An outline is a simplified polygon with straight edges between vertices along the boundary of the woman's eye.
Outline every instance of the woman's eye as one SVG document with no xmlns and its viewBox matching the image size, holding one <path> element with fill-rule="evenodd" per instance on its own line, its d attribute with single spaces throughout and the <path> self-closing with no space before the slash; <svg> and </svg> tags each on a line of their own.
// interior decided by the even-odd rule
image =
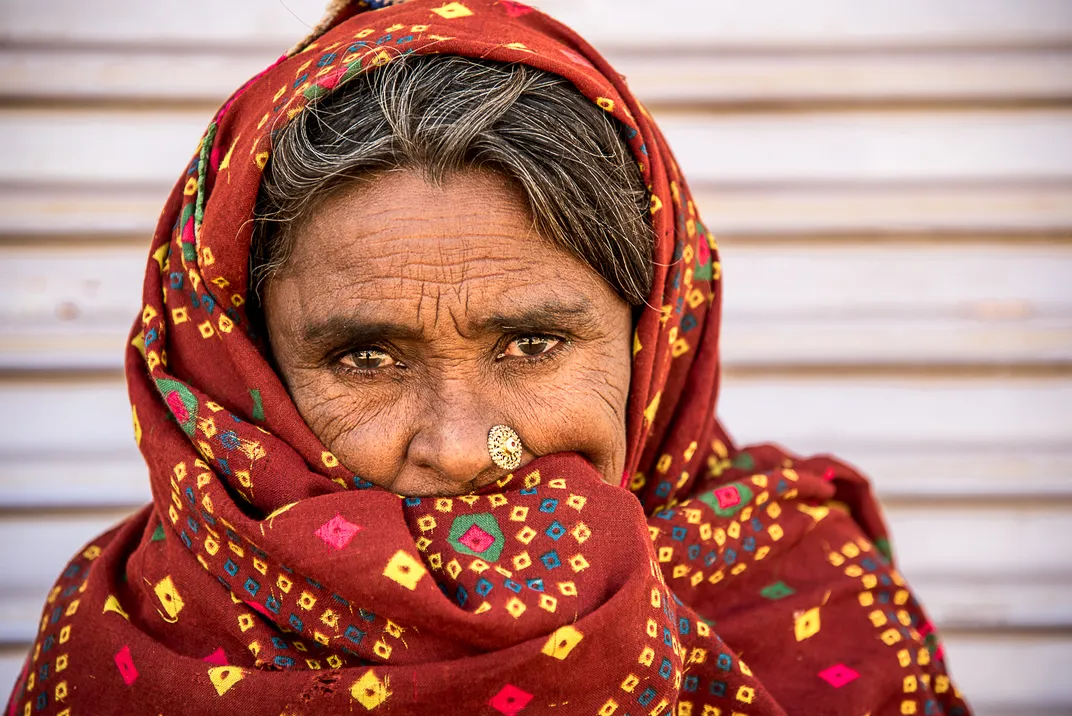
<svg viewBox="0 0 1072 716">
<path fill-rule="evenodd" d="M 396 363 L 386 352 L 374 349 L 362 349 L 350 353 L 343 357 L 340 362 L 347 367 L 354 368 L 360 370 L 371 370 L 388 367 Z"/>
<path fill-rule="evenodd" d="M 541 355 L 549 352 L 562 342 L 561 340 L 550 336 L 544 336 L 534 335 L 532 336 L 524 336 L 511 341 L 507 348 L 503 353 L 501 357 L 511 356 L 512 357 L 531 357 Z"/>
</svg>

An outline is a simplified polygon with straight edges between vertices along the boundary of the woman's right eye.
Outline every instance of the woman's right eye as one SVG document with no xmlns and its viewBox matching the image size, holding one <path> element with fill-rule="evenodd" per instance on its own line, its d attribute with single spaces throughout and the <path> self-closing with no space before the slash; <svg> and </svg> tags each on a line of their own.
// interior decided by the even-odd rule
<svg viewBox="0 0 1072 716">
<path fill-rule="evenodd" d="M 395 361 L 390 355 L 383 351 L 371 348 L 354 351 L 342 357 L 340 363 L 349 368 L 364 371 L 374 370 L 395 365 Z"/>
</svg>

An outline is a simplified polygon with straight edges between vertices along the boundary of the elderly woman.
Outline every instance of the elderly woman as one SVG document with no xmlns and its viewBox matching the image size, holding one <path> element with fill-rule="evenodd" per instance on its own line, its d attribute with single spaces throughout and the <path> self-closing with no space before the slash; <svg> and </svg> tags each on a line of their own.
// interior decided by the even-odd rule
<svg viewBox="0 0 1072 716">
<path fill-rule="evenodd" d="M 719 268 L 716 251 L 662 136 L 618 75 L 573 32 L 525 6 L 504 0 L 414 1 L 370 11 L 364 2 L 335 9 L 313 37 L 239 90 L 219 111 L 163 211 L 147 263 L 143 303 L 126 359 L 135 437 L 148 465 L 155 501 L 77 554 L 47 598 L 37 642 L 11 698 L 8 714 L 142 713 L 641 714 L 965 714 L 932 627 L 893 566 L 877 507 L 860 475 L 830 458 L 801 459 L 770 446 L 737 448 L 714 417 L 718 384 Z"/>
</svg>

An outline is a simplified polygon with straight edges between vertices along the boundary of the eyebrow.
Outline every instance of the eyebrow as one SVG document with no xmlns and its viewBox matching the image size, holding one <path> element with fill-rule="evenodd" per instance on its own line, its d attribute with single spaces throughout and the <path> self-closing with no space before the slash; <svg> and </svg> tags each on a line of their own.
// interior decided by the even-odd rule
<svg viewBox="0 0 1072 716">
<path fill-rule="evenodd" d="M 389 321 L 365 320 L 355 316 L 334 315 L 320 321 L 307 324 L 302 331 L 303 342 L 316 345 L 368 345 L 390 340 L 417 340 L 423 337 L 423 331 L 414 327 Z"/>
<path fill-rule="evenodd" d="M 583 331 L 591 328 L 598 324 L 599 319 L 588 302 L 576 300 L 577 301 L 548 301 L 514 312 L 494 314 L 472 321 L 473 328 L 486 332 L 527 332 L 536 333 L 568 330 Z"/>
<path fill-rule="evenodd" d="M 474 331 L 486 333 L 503 332 L 551 333 L 564 331 L 582 333 L 598 324 L 599 318 L 587 301 L 546 301 L 515 312 L 507 311 L 476 318 L 468 323 Z M 416 341 L 426 337 L 421 328 L 391 321 L 371 320 L 351 315 L 335 315 L 306 325 L 301 332 L 303 343 L 321 346 L 371 345 L 387 341 Z"/>
</svg>

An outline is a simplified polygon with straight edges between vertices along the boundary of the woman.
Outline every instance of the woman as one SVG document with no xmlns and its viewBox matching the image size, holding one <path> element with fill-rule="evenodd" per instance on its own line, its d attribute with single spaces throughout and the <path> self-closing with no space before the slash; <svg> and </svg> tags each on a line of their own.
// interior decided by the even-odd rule
<svg viewBox="0 0 1072 716">
<path fill-rule="evenodd" d="M 934 630 L 892 566 L 877 506 L 859 474 L 831 458 L 799 459 L 771 446 L 736 448 L 713 416 L 718 382 L 719 263 L 664 139 L 618 75 L 577 35 L 538 12 L 506 0 L 413 1 L 369 11 L 364 2 L 335 9 L 311 39 L 240 89 L 220 110 L 164 209 L 148 260 L 142 314 L 135 323 L 126 363 L 135 436 L 148 464 L 155 502 L 84 548 L 48 595 L 37 642 L 9 703 L 9 713 L 360 713 L 617 714 L 967 714 L 947 675 Z"/>
</svg>

